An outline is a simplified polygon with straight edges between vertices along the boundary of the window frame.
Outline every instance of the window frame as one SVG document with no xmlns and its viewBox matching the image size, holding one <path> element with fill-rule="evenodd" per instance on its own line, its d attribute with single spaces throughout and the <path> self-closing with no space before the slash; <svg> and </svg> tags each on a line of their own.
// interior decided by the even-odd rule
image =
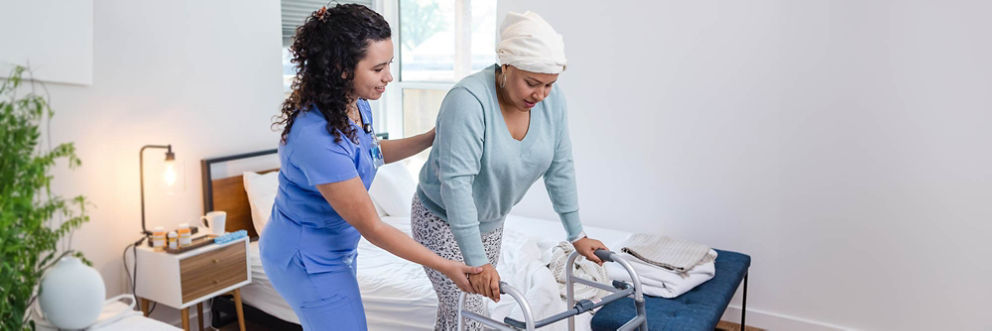
<svg viewBox="0 0 992 331">
<path fill-rule="evenodd" d="M 447 82 L 425 81 L 406 81 L 401 78 L 402 56 L 400 21 L 400 0 L 373 0 L 377 7 L 375 9 L 383 15 L 392 28 L 393 34 L 392 40 L 394 47 L 394 63 L 389 67 L 395 81 L 388 85 L 382 98 L 373 104 L 379 110 L 376 116 L 377 130 L 390 133 L 390 137 L 403 138 L 420 132 L 404 132 L 404 120 L 403 97 L 404 89 L 440 90 L 446 91 L 452 88 L 457 81 L 471 73 L 471 49 L 465 45 L 471 45 L 472 27 L 466 23 L 471 21 L 471 0 L 455 0 L 454 32 L 457 37 L 455 41 L 455 61 L 454 66 L 456 81 Z"/>
</svg>

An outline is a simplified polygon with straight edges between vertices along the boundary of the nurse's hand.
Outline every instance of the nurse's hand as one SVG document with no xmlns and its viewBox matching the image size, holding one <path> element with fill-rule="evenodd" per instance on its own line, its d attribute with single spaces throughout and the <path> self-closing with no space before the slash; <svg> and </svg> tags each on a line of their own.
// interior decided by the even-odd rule
<svg viewBox="0 0 992 331">
<path fill-rule="evenodd" d="M 482 266 L 482 270 L 480 273 L 474 274 L 468 276 L 469 280 L 474 291 L 474 293 L 483 295 L 490 298 L 495 302 L 499 302 L 500 298 L 500 292 L 499 287 L 500 277 L 495 268 L 492 264 L 487 264 Z"/>
<path fill-rule="evenodd" d="M 448 277 L 463 291 L 470 293 L 475 293 L 468 279 L 467 275 L 478 274 L 484 269 L 481 267 L 476 267 L 468 266 L 460 262 L 449 260 L 445 260 L 448 261 L 437 270 L 439 271 Z"/>
<path fill-rule="evenodd" d="M 578 240 L 573 243 L 573 246 L 579 254 L 583 256 L 590 261 L 602 265 L 603 261 L 597 257 L 594 253 L 597 249 L 601 249 L 608 250 L 608 249 L 601 241 L 593 239 L 586 237 Z"/>
</svg>

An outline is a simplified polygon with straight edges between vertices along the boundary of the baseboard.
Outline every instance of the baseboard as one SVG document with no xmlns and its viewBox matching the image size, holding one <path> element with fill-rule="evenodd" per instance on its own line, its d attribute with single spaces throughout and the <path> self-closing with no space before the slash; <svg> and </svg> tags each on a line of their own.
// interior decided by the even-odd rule
<svg viewBox="0 0 992 331">
<path fill-rule="evenodd" d="M 776 313 L 752 309 L 748 309 L 746 316 L 746 325 L 757 327 L 770 331 L 781 330 L 825 331 L 847 330 L 851 330 L 851 328 L 844 327 L 822 322 Z M 740 307 L 732 305 L 725 310 L 722 320 L 740 323 L 741 311 Z"/>
</svg>

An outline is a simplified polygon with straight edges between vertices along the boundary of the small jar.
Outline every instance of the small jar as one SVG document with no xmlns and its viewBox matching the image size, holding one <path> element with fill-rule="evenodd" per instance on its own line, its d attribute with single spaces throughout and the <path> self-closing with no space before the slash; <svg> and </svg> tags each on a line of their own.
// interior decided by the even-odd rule
<svg viewBox="0 0 992 331">
<path fill-rule="evenodd" d="M 179 247 L 186 247 L 191 245 L 192 243 L 191 231 L 189 226 L 186 222 L 179 225 L 177 230 L 178 238 L 178 243 Z"/>
<path fill-rule="evenodd" d="M 173 250 L 178 248 L 178 236 L 177 232 L 173 231 L 169 231 L 167 235 L 168 247 L 169 249 L 173 249 Z"/>
<path fill-rule="evenodd" d="M 166 245 L 166 232 L 163 226 L 155 226 L 152 232 L 152 246 L 155 248 L 164 248 Z"/>
</svg>

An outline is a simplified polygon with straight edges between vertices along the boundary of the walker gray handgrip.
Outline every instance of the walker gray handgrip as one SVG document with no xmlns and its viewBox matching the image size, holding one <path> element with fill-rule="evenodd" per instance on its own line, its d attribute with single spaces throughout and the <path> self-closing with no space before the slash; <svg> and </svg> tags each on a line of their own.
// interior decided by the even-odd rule
<svg viewBox="0 0 992 331">
<path fill-rule="evenodd" d="M 611 251 L 603 249 L 598 249 L 594 251 L 594 253 L 598 258 L 605 262 L 613 262 L 613 260 L 612 255 L 615 254 Z"/>
</svg>

